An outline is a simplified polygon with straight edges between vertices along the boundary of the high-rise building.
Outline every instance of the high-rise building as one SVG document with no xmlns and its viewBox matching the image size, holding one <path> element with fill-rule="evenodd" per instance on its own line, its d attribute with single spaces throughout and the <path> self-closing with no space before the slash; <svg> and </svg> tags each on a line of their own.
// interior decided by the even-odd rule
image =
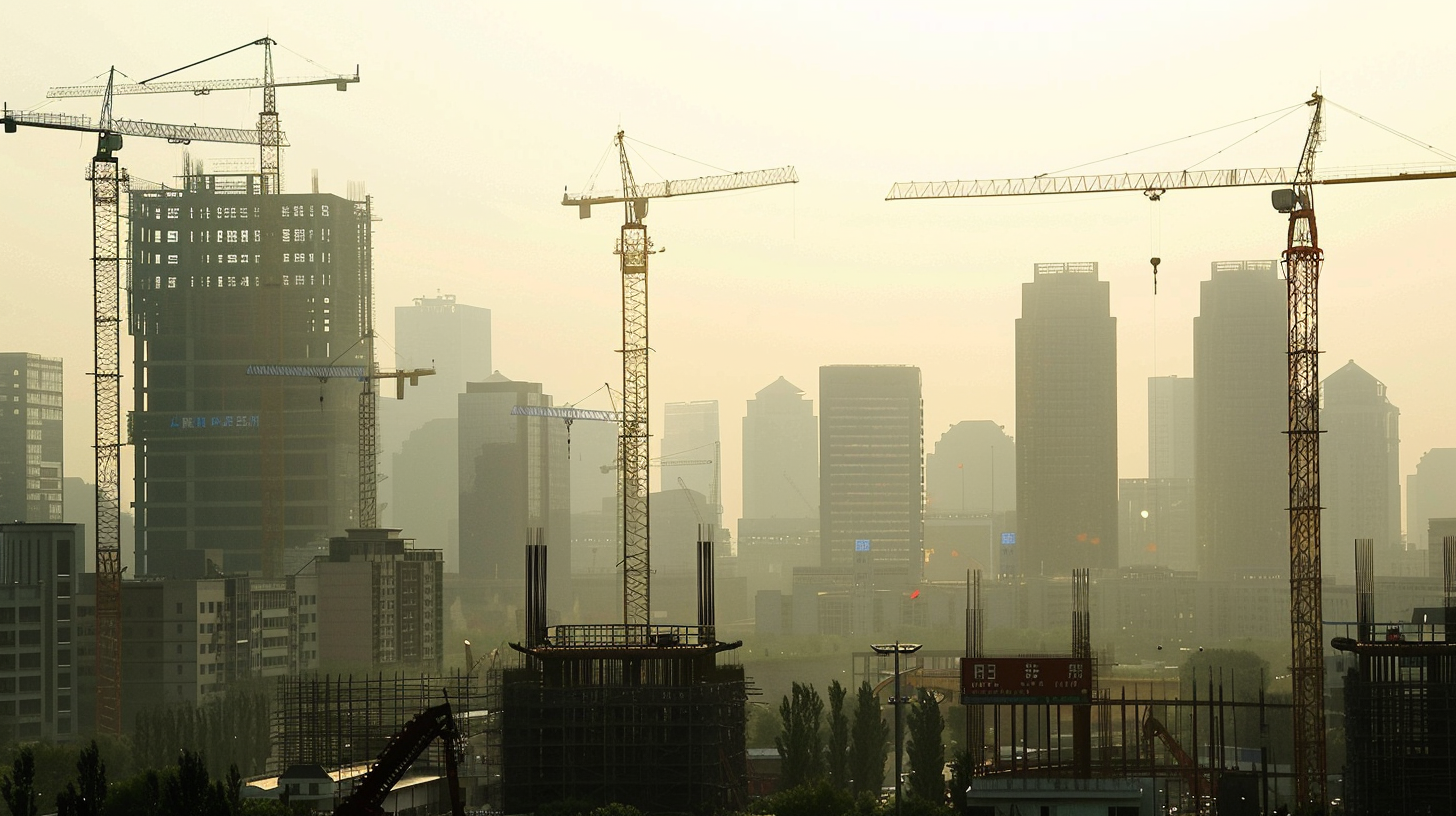
<svg viewBox="0 0 1456 816">
<path fill-rule="evenodd" d="M 715 399 L 689 402 L 666 403 L 664 407 L 662 443 L 660 449 L 660 492 L 680 489 L 683 485 L 707 497 L 710 509 L 716 507 L 714 522 L 721 526 L 721 444 L 718 403 Z"/>
<path fill-rule="evenodd" d="M 1004 427 L 990 420 L 959 421 L 943 433 L 926 457 L 926 513 L 935 515 L 981 513 L 1003 513 L 1016 508 L 1016 446 L 1013 438 L 1004 432 Z"/>
<path fill-rule="evenodd" d="M 1016 320 L 1017 563 L 1023 575 L 1065 576 L 1077 568 L 1112 568 L 1118 565 L 1116 319 L 1110 315 L 1110 284 L 1100 280 L 1096 262 L 1035 264 L 1033 282 L 1023 284 L 1022 316 Z"/>
<path fill-rule="evenodd" d="M 365 366 L 361 316 L 368 308 L 371 226 L 368 204 L 329 194 L 261 195 L 260 175 L 187 175 L 183 190 L 132 191 L 130 215 L 132 258 L 129 328 L 134 344 L 132 439 L 134 455 L 137 565 L 142 574 L 173 575 L 191 550 L 220 548 L 225 572 L 256 571 L 262 567 L 264 423 L 278 422 L 284 456 L 283 531 L 285 547 L 307 546 L 358 525 L 358 419 L 360 383 L 350 378 L 247 376 L 250 364 Z M 282 412 L 264 411 L 265 394 L 282 392 Z"/>
<path fill-rule="evenodd" d="M 453 466 L 458 395 L 465 391 L 465 383 L 483 381 L 493 372 L 491 350 L 491 312 L 487 309 L 458 303 L 454 294 L 415 298 L 412 305 L 394 308 L 395 366 L 401 370 L 432 368 L 437 372 L 408 387 L 403 400 L 383 399 L 380 403 L 380 446 L 386 478 L 380 484 L 381 517 L 390 525 L 400 527 L 422 547 L 445 550 L 447 571 L 457 571 L 457 515 L 453 508 L 443 510 L 419 500 L 422 496 L 453 495 L 458 493 L 457 469 Z M 448 431 L 440 422 L 449 422 Z"/>
<path fill-rule="evenodd" d="M 60 523 L 63 519 L 63 453 L 62 360 L 28 353 L 0 353 L 0 434 L 0 522 Z"/>
<path fill-rule="evenodd" d="M 1418 462 L 1414 473 L 1407 476 L 1407 517 L 1406 540 L 1409 547 L 1419 549 L 1422 542 L 1428 542 L 1430 519 L 1456 517 L 1456 448 L 1434 448 L 1427 451 Z"/>
<path fill-rule="evenodd" d="M 1351 582 L 1355 567 L 1353 540 L 1360 538 L 1374 539 L 1376 569 L 1393 560 L 1400 547 L 1399 409 L 1388 401 L 1385 385 L 1351 361 L 1324 380 L 1320 448 L 1322 505 L 1321 524 L 1323 574 L 1343 582 Z"/>
<path fill-rule="evenodd" d="M 527 531 L 541 527 L 548 550 L 548 576 L 550 597 L 565 598 L 570 574 L 570 480 L 566 452 L 566 430 L 562 420 L 510 414 L 514 406 L 552 406 L 552 400 L 539 383 L 513 381 L 496 372 L 483 382 L 467 384 L 465 393 L 459 395 L 459 462 L 460 575 L 467 580 L 502 581 L 513 593 L 524 587 Z"/>
<path fill-rule="evenodd" d="M 395 529 L 352 529 L 344 536 L 331 538 L 329 558 L 315 561 L 317 620 L 317 658 L 323 668 L 375 670 L 402 669 L 440 672 L 443 661 L 443 558 L 439 550 L 417 549 Z M 518 561 L 524 562 L 524 546 L 517 551 Z"/>
<path fill-rule="evenodd" d="M 83 627 L 81 608 L 94 608 L 95 601 L 89 586 L 83 586 L 80 533 L 73 524 L 33 523 L 0 523 L 0 738 L 9 741 L 73 741 L 90 728 L 94 715 L 94 632 Z"/>
<path fill-rule="evenodd" d="M 901 365 L 833 365 L 820 367 L 820 526 L 821 566 L 827 569 L 864 571 L 878 589 L 920 581 L 923 550 L 923 411 L 920 368 Z"/>
<path fill-rule="evenodd" d="M 1289 575 L 1287 401 L 1288 397 L 1286 288 L 1272 261 L 1213 262 L 1210 279 L 1200 283 L 1200 313 L 1194 321 L 1195 465 L 1196 544 L 1201 578 Z"/>
<path fill-rule="evenodd" d="M 820 520 L 819 464 L 819 426 L 812 400 L 804 398 L 802 390 L 781 376 L 748 400 L 743 425 L 743 517 L 738 521 L 738 572 L 746 578 L 750 592 L 766 589 L 790 590 L 793 568 L 819 565 L 820 550 L 818 535 Z"/>
<path fill-rule="evenodd" d="M 1172 375 L 1148 378 L 1148 412 L 1149 432 L 1148 437 L 1149 479 L 1193 479 L 1195 470 L 1194 379 Z"/>
<path fill-rule="evenodd" d="M 803 390 L 781 377 L 757 392 L 754 399 L 748 401 L 743 424 L 743 516 L 748 519 L 793 518 L 817 518 L 819 507 L 818 419 L 814 414 L 813 401 L 803 397 Z"/>
</svg>

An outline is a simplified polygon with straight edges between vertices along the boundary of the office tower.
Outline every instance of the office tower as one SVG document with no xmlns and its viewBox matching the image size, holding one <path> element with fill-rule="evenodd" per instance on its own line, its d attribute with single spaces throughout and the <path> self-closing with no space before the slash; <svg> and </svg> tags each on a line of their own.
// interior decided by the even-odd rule
<svg viewBox="0 0 1456 816">
<path fill-rule="evenodd" d="M 1096 262 L 1035 264 L 1033 282 L 1023 284 L 1022 316 L 1016 320 L 1017 560 L 1022 575 L 1067 576 L 1074 568 L 1117 567 L 1117 458 L 1116 319 L 1110 315 L 1109 284 L 1100 280 Z"/>
<path fill-rule="evenodd" d="M 49 523 L 0 523 L 0 647 L 0 738 L 9 743 L 38 741 L 63 742 L 75 740 L 90 729 L 94 716 L 94 630 L 82 624 L 82 609 L 94 609 L 95 600 L 81 561 L 81 543 L 76 525 Z"/>
<path fill-rule="evenodd" d="M 743 426 L 743 515 L 738 524 L 738 573 L 747 579 L 750 592 L 766 589 L 790 590 L 793 568 L 819 565 L 820 492 L 819 487 L 819 424 L 812 400 L 804 398 L 802 390 L 781 376 L 755 394 L 747 403 Z"/>
<path fill-rule="evenodd" d="M 570 482 L 566 451 L 566 428 L 560 419 L 511 415 L 513 406 L 551 406 L 552 400 L 539 383 L 513 381 L 496 372 L 483 382 L 468 383 L 465 392 L 458 397 L 460 573 L 465 580 L 501 581 L 513 592 L 524 586 L 527 530 L 542 528 L 548 549 L 548 590 L 553 598 L 563 597 L 570 572 Z"/>
<path fill-rule="evenodd" d="M 440 672 L 443 662 L 443 560 L 441 551 L 413 548 L 413 542 L 398 535 L 399 530 L 388 529 L 354 530 L 330 540 L 330 556 L 312 563 L 317 582 L 317 650 L 319 665 L 325 668 L 375 670 L 402 669 Z M 524 546 L 516 549 L 517 561 L 524 563 Z"/>
<path fill-rule="evenodd" d="M 1123 565 L 1163 566 L 1182 571 L 1197 570 L 1195 535 L 1194 379 L 1173 375 L 1148 378 L 1148 479 L 1120 479 L 1119 484 L 1119 550 Z"/>
<path fill-rule="evenodd" d="M 1418 549 L 1428 538 L 1431 519 L 1456 517 L 1456 448 L 1432 448 L 1421 457 L 1414 472 L 1407 477 L 1407 517 L 1406 540 L 1409 547 Z"/>
<path fill-rule="evenodd" d="M 721 524 L 721 452 L 718 404 L 715 399 L 690 402 L 666 403 L 664 407 L 663 436 L 660 448 L 660 492 L 680 489 L 679 478 L 688 489 L 697 491 L 707 497 L 710 508 L 715 508 L 715 523 Z"/>
<path fill-rule="evenodd" d="M 802 390 L 781 376 L 749 399 L 743 423 L 743 518 L 756 519 L 817 517 L 819 507 L 818 420 L 813 411 L 813 401 L 804 398 Z"/>
<path fill-rule="evenodd" d="M 1287 422 L 1288 400 L 1286 288 L 1272 261 L 1213 262 L 1210 279 L 1200 283 L 1200 313 L 1194 320 L 1195 462 L 1196 545 L 1201 578 L 1289 575 L 1288 510 L 1289 504 Z"/>
<path fill-rule="evenodd" d="M 62 360 L 28 353 L 0 353 L 0 436 L 0 522 L 61 522 L 63 518 L 63 455 Z"/>
<path fill-rule="evenodd" d="M 986 513 L 1003 513 L 1016 508 L 1016 447 L 1013 438 L 1004 432 L 1004 427 L 990 420 L 958 422 L 943 433 L 926 459 L 926 514 L 931 515 Z"/>
<path fill-rule="evenodd" d="M 436 374 L 420 378 L 417 385 L 407 386 L 403 400 L 391 399 L 387 393 L 379 405 L 381 468 L 386 478 L 380 484 L 381 517 L 388 526 L 399 527 L 421 547 L 444 550 L 447 572 L 458 571 L 458 519 L 455 507 L 441 509 L 422 499 L 437 495 L 458 495 L 456 428 L 458 397 L 469 381 L 484 381 L 492 371 L 490 310 L 458 303 L 454 294 L 414 298 L 412 305 L 394 308 L 395 365 L 398 370 L 434 368 Z"/>
<path fill-rule="evenodd" d="M 1389 569 L 1400 546 L 1399 409 L 1388 400 L 1385 385 L 1351 361 L 1324 380 L 1320 446 L 1322 506 L 1321 522 L 1323 574 L 1345 584 L 1354 580 L 1354 539 L 1373 538 L 1376 567 Z"/>
<path fill-rule="evenodd" d="M 833 365 L 820 367 L 820 530 L 821 564 L 824 568 L 864 571 L 880 590 L 920 581 L 923 552 L 923 412 L 920 368 L 902 365 Z"/>
<path fill-rule="evenodd" d="M 132 191 L 130 215 L 132 258 L 129 325 L 134 344 L 132 438 L 135 467 L 137 571 L 155 575 L 177 574 L 190 553 L 206 547 L 222 550 L 224 571 L 256 571 L 262 567 L 265 442 L 272 438 L 264 424 L 275 422 L 283 456 L 282 517 L 285 548 L 305 546 L 357 525 L 359 381 L 349 378 L 247 376 L 249 364 L 365 366 L 360 317 L 368 308 L 371 231 L 368 204 L 329 194 L 260 195 L 260 175 L 186 175 L 183 190 Z M 265 395 L 281 393 L 281 411 L 264 410 Z"/>
<path fill-rule="evenodd" d="M 1150 479 L 1193 479 L 1195 470 L 1194 379 L 1172 375 L 1148 378 L 1148 446 L 1149 466 L 1148 475 Z"/>
</svg>

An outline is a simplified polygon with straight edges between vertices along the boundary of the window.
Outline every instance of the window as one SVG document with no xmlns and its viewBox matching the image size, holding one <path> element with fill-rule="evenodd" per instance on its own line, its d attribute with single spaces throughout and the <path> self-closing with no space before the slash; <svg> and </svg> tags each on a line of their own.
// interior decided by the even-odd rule
<svg viewBox="0 0 1456 816">
<path fill-rule="evenodd" d="M 58 688 L 67 689 L 71 687 L 71 672 L 61 672 L 56 675 L 57 679 L 56 683 Z"/>
<path fill-rule="evenodd" d="M 18 668 L 22 670 L 31 669 L 40 669 L 40 655 L 37 651 L 30 653 L 23 653 L 19 655 Z"/>
<path fill-rule="evenodd" d="M 40 646 L 40 632 L 36 630 L 24 630 L 19 633 L 19 644 L 22 646 Z"/>
<path fill-rule="evenodd" d="M 175 604 L 176 614 L 182 614 L 183 610 L 183 605 L 180 601 Z"/>
<path fill-rule="evenodd" d="M 40 608 L 37 606 L 31 606 L 29 607 L 23 607 L 19 609 L 19 619 L 21 623 L 34 623 L 40 621 Z"/>
</svg>

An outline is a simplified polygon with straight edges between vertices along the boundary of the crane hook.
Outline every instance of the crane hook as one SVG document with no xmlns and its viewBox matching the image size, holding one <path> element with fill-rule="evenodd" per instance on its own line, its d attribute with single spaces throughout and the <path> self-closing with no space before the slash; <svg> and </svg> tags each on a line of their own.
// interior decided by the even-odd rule
<svg viewBox="0 0 1456 816">
<path fill-rule="evenodd" d="M 1156 296 L 1157 292 L 1157 280 L 1158 268 L 1161 262 L 1161 258 L 1156 256 L 1149 259 L 1152 266 L 1153 280 L 1153 291 Z"/>
</svg>

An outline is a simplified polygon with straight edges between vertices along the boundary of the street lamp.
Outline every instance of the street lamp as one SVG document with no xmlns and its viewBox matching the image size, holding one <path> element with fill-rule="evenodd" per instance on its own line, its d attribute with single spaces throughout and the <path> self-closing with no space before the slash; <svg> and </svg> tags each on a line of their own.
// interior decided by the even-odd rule
<svg viewBox="0 0 1456 816">
<path fill-rule="evenodd" d="M 897 641 L 892 644 L 872 644 L 871 648 L 879 655 L 894 654 L 894 695 L 890 701 L 895 707 L 895 798 L 896 816 L 901 816 L 902 802 L 902 776 L 903 748 L 902 707 L 905 700 L 901 697 L 900 676 L 900 654 L 912 654 L 921 648 L 921 644 L 908 644 Z"/>
</svg>

